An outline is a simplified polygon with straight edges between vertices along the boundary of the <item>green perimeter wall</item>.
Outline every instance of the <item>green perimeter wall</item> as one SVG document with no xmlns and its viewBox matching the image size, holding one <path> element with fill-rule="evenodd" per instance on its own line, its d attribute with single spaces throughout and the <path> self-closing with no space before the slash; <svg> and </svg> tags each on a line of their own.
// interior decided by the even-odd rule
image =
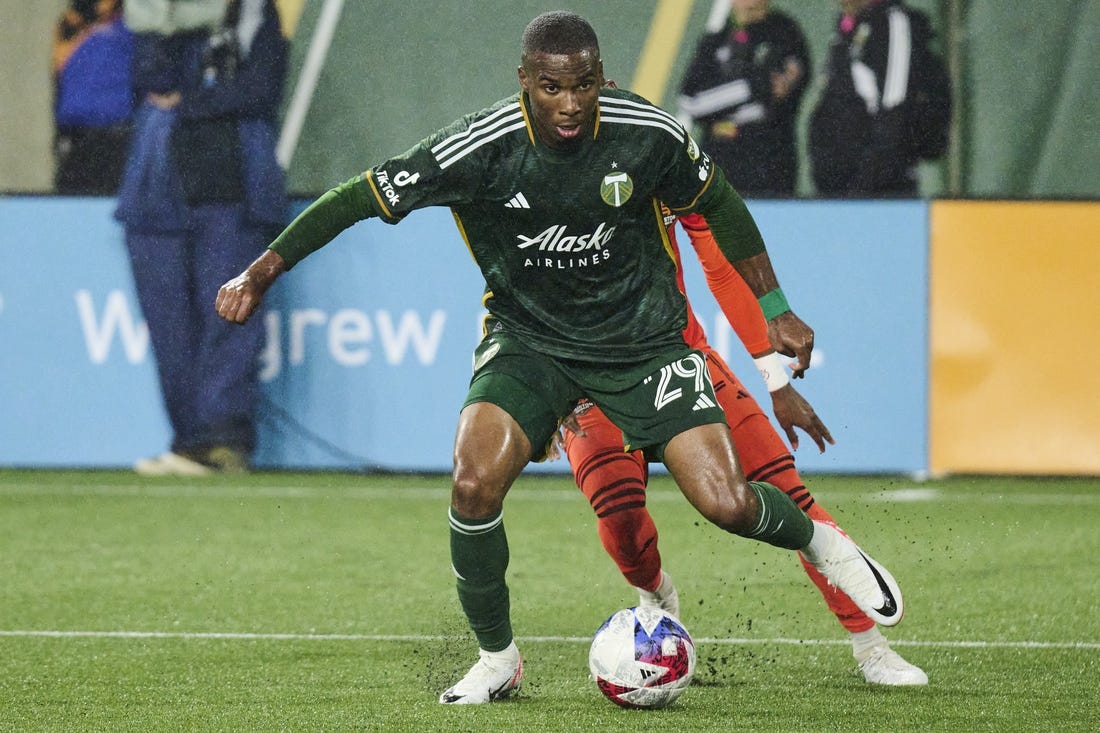
<svg viewBox="0 0 1100 733">
<path fill-rule="evenodd" d="M 347 0 L 290 172 L 291 187 L 297 194 L 314 194 L 391 154 L 405 150 L 424 135 L 517 89 L 518 40 L 526 21 L 543 10 L 566 6 L 589 17 L 599 34 L 608 76 L 629 87 L 659 0 L 578 0 L 563 4 L 516 0 L 379 2 L 375 0 Z M 1100 40 L 1100 0 L 1058 0 L 1021 4 L 1007 0 L 911 0 L 912 5 L 932 13 L 960 84 L 955 152 L 947 162 L 921 170 L 924 195 L 1023 198 L 1100 198 Z M 48 61 L 52 24 L 66 0 L 0 0 L 0 192 L 50 192 L 52 119 Z M 772 4 L 798 19 L 809 39 L 816 67 L 822 65 L 837 10 L 836 0 L 775 0 Z M 662 104 L 673 110 L 675 86 L 711 10 L 712 0 L 665 0 L 689 15 L 681 43 L 672 49 L 672 65 Z M 289 100 L 325 0 L 305 0 L 293 45 L 293 77 L 286 96 Z M 811 89 L 804 103 L 803 118 L 812 107 L 816 89 Z M 813 194 L 804 171 L 801 193 Z"/>
<path fill-rule="evenodd" d="M 293 163 L 290 182 L 295 191 L 317 192 L 388 156 L 403 151 L 425 135 L 518 89 L 519 38 L 528 20 L 544 10 L 567 6 L 588 18 L 599 35 L 606 76 L 630 88 L 659 0 L 579 1 L 558 4 L 532 1 L 432 2 L 418 0 L 397 4 L 347 0 Z M 807 36 L 817 72 L 826 53 L 837 11 L 836 0 L 776 0 L 772 5 L 797 18 Z M 679 44 L 672 52 L 673 63 L 663 99 L 658 102 L 674 113 L 677 85 L 712 9 L 712 0 L 672 0 L 691 12 Z M 307 2 L 298 28 L 294 54 L 295 69 L 301 68 L 323 3 L 313 0 Z M 942 184 L 938 170 L 924 170 L 928 194 L 938 191 Z M 912 4 L 938 17 L 939 0 L 913 0 Z M 812 108 L 813 89 L 804 101 L 803 116 Z M 803 193 L 813 194 L 804 170 Z"/>
</svg>

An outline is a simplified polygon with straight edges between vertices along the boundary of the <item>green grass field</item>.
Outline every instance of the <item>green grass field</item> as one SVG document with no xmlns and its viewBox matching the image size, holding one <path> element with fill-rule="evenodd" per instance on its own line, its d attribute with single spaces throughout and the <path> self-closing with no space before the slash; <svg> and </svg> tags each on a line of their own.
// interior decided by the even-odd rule
<svg viewBox="0 0 1100 733">
<path fill-rule="evenodd" d="M 515 700 L 486 706 L 448 707 L 435 700 L 474 661 L 475 647 L 455 597 L 447 547 L 448 477 L 272 473 L 206 480 L 148 480 L 120 472 L 0 472 L 0 731 L 711 731 L 1100 731 L 1100 571 L 1100 479 L 957 478 L 919 483 L 901 477 L 807 477 L 811 490 L 866 549 L 892 570 L 906 592 L 907 618 L 888 634 L 898 651 L 929 672 L 927 689 L 872 689 L 859 677 L 844 634 L 790 553 L 721 533 L 698 518 L 666 478 L 654 479 L 650 504 L 659 526 L 666 567 L 678 581 L 685 623 L 696 639 L 700 657 L 694 685 L 673 707 L 659 711 L 623 711 L 602 698 L 587 676 L 588 640 L 604 617 L 637 601 L 599 545 L 589 508 L 567 477 L 524 477 L 506 500 L 514 624 L 526 662 L 525 688 Z"/>
</svg>

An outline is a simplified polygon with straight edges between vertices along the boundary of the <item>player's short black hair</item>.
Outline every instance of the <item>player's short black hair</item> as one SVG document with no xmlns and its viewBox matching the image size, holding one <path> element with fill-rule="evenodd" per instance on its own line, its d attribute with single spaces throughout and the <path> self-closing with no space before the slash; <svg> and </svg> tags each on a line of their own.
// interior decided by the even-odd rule
<svg viewBox="0 0 1100 733">
<path fill-rule="evenodd" d="M 521 58 L 525 59 L 535 53 L 543 53 L 568 55 L 584 51 L 592 51 L 598 58 L 599 48 L 597 36 L 590 24 L 578 14 L 568 11 L 550 11 L 537 16 L 527 26 L 522 37 Z"/>
</svg>

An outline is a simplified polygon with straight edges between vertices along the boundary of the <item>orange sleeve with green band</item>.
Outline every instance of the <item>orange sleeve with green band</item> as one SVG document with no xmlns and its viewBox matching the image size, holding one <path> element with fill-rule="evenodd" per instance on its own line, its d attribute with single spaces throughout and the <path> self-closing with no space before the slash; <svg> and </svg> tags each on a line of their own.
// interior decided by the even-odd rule
<svg viewBox="0 0 1100 733">
<path fill-rule="evenodd" d="M 382 213 L 367 181 L 367 174 L 361 174 L 331 189 L 316 200 L 292 221 L 290 225 L 279 235 L 269 247 L 280 255 L 286 262 L 288 269 L 307 256 L 331 241 L 344 230 L 363 219 L 380 216 Z"/>
<path fill-rule="evenodd" d="M 680 217 L 680 224 L 688 234 L 702 267 L 708 286 L 718 303 L 725 317 L 750 355 L 760 354 L 772 348 L 767 334 L 767 324 L 763 316 L 760 305 L 748 286 L 719 249 L 703 217 L 696 213 Z"/>
</svg>

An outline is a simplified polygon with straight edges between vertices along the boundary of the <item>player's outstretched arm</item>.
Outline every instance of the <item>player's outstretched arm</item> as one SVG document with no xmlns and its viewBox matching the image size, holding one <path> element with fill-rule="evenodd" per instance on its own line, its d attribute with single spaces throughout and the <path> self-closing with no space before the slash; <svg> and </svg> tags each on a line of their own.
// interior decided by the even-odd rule
<svg viewBox="0 0 1100 733">
<path fill-rule="evenodd" d="M 696 214 L 690 214 L 680 218 L 680 223 L 689 236 L 693 247 L 702 265 L 708 286 L 726 317 L 759 370 L 772 399 L 773 411 L 779 424 L 786 434 L 792 448 L 797 449 L 799 444 L 796 428 L 805 431 L 823 453 L 826 443 L 835 444 L 830 433 L 812 407 L 792 385 L 787 377 L 783 360 L 771 345 L 768 336 L 768 324 L 764 319 L 762 309 L 751 291 L 719 249 L 703 217 Z"/>
<path fill-rule="evenodd" d="M 795 358 L 794 377 L 801 377 L 809 367 L 814 338 L 813 330 L 792 312 L 780 287 L 761 235 L 743 200 L 716 170 L 715 190 L 699 211 L 705 218 L 723 255 L 728 259 L 758 299 L 765 318 L 768 322 L 768 333 L 771 343 L 781 354 Z"/>
<path fill-rule="evenodd" d="M 783 292 L 779 286 L 767 251 L 731 263 L 757 297 L 767 323 L 768 337 L 771 344 L 782 355 L 795 358 L 796 362 L 792 367 L 792 377 L 797 378 L 803 377 L 809 366 L 814 343 L 814 331 L 791 310 Z"/>
<path fill-rule="evenodd" d="M 323 194 L 293 220 L 274 241 L 268 250 L 253 262 L 245 271 L 222 286 L 216 298 L 215 308 L 219 315 L 232 322 L 243 323 L 254 313 L 267 290 L 278 277 L 308 255 L 330 242 L 340 233 L 360 220 L 377 215 L 377 211 L 371 206 L 369 190 L 365 174 L 361 174 Z"/>
</svg>

